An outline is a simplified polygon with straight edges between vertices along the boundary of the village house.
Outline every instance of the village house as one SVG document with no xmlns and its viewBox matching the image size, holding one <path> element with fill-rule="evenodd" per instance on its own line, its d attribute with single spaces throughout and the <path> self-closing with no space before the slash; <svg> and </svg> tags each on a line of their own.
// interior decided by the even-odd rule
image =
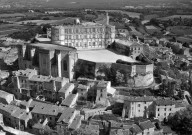
<svg viewBox="0 0 192 135">
<path fill-rule="evenodd" d="M 111 82 L 109 81 L 99 81 L 97 85 L 97 89 L 96 102 L 97 104 L 101 104 L 107 106 L 108 106 L 107 95 L 107 90 L 108 92 L 111 87 Z"/>
<path fill-rule="evenodd" d="M 153 134 L 155 129 L 155 125 L 149 120 L 145 120 L 147 121 L 138 122 L 138 124 L 142 130 L 143 131 L 142 134 L 145 135 L 152 135 Z"/>
<path fill-rule="evenodd" d="M 72 83 L 66 83 L 58 92 L 58 96 L 59 98 L 66 99 L 69 94 L 71 94 L 75 87 L 76 86 Z"/>
<path fill-rule="evenodd" d="M 22 109 L 16 106 L 10 105 L 5 105 L 1 103 L 0 104 L 0 113 L 4 114 L 3 115 L 4 123 L 9 125 L 10 126 L 14 128 L 16 128 L 20 130 L 24 130 L 28 128 L 28 122 L 31 118 L 32 119 L 31 113 L 30 113 L 24 109 Z"/>
<path fill-rule="evenodd" d="M 135 42 L 130 46 L 131 55 L 134 59 L 135 58 L 141 54 L 143 52 L 144 48 L 142 44 Z"/>
<path fill-rule="evenodd" d="M 125 97 L 123 102 L 124 102 L 123 110 L 122 113 L 122 117 L 125 118 L 129 118 L 142 117 L 148 118 L 153 112 L 152 111 L 152 104 L 154 100 L 154 98 L 152 97 L 132 97 L 129 96 Z"/>
<path fill-rule="evenodd" d="M 89 86 L 85 85 L 79 84 L 77 88 L 78 98 L 80 100 L 87 100 L 87 96 L 89 88 Z"/>
<path fill-rule="evenodd" d="M 0 103 L 6 104 L 10 104 L 11 102 L 15 100 L 15 99 L 14 95 L 4 91 L 0 90 Z"/>
<path fill-rule="evenodd" d="M 154 101 L 155 117 L 159 119 L 161 121 L 162 121 L 167 118 L 170 114 L 174 112 L 175 108 L 175 104 L 173 100 L 167 99 L 159 99 Z"/>
<path fill-rule="evenodd" d="M 61 106 L 64 106 L 72 108 L 76 105 L 76 102 L 78 98 L 78 93 L 76 94 L 70 94 L 62 101 Z"/>
<path fill-rule="evenodd" d="M 37 70 L 26 69 L 26 70 L 13 71 L 14 76 L 12 77 L 13 83 L 16 89 L 14 93 L 18 99 L 28 99 L 31 97 L 35 98 L 39 95 L 45 96 L 46 100 L 52 101 L 56 101 L 57 100 L 58 92 L 61 89 L 65 86 L 65 84 L 69 82 L 69 79 L 60 77 L 56 77 L 37 75 Z"/>
</svg>

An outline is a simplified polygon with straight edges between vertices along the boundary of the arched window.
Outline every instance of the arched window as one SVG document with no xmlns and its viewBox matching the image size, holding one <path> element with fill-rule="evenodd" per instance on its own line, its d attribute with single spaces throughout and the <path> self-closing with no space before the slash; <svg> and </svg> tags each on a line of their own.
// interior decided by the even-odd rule
<svg viewBox="0 0 192 135">
<path fill-rule="evenodd" d="M 67 69 L 67 61 L 65 59 L 63 62 L 63 70 L 66 71 L 67 71 L 68 67 Z"/>
</svg>

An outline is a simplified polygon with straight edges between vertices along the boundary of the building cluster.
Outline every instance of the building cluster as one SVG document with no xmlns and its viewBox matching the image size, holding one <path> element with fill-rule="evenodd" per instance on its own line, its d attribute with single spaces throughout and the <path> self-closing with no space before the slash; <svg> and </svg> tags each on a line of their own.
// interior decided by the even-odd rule
<svg viewBox="0 0 192 135">
<path fill-rule="evenodd" d="M 134 96 L 120 93 L 118 87 L 114 88 L 112 83 L 117 79 L 119 84 L 124 83 L 123 87 L 130 88 L 126 91 L 149 88 L 155 85 L 154 72 L 154 63 L 149 57 L 155 56 L 158 62 L 163 62 L 177 59 L 173 54 L 171 49 L 163 46 L 154 48 L 145 43 L 141 43 L 139 36 L 135 39 L 129 38 L 128 40 L 114 39 L 119 35 L 128 34 L 122 28 L 116 31 L 114 26 L 109 25 L 109 17 L 107 16 L 107 24 L 91 23 L 93 22 L 81 23 L 77 18 L 73 24 L 51 27 L 51 41 L 40 39 L 36 39 L 39 42 L 22 45 L 17 45 L 18 51 L 18 62 L 19 70 L 11 73 L 11 81 L 12 89 L 7 89 L 8 93 L 4 91 L 0 91 L 0 113 L 2 114 L 4 124 L 20 130 L 31 132 L 35 134 L 58 135 L 62 134 L 73 135 L 143 135 L 172 134 L 171 130 L 167 131 L 167 128 L 161 125 L 161 121 L 166 121 L 169 117 L 178 111 L 186 108 L 187 104 L 181 100 L 175 100 L 171 98 L 165 98 L 153 96 Z M 110 69 L 109 81 L 104 81 L 104 79 L 97 79 L 98 76 L 102 77 L 106 77 L 106 70 L 100 67 L 106 67 Z M 171 82 L 169 89 L 174 89 Z M 111 77 L 114 72 L 115 78 Z"/>
</svg>

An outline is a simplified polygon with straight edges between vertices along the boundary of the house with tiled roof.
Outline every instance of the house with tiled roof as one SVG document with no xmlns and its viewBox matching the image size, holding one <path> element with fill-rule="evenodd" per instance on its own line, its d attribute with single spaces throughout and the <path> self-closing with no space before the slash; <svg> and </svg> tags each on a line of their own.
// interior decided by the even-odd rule
<svg viewBox="0 0 192 135">
<path fill-rule="evenodd" d="M 142 135 L 142 130 L 137 124 L 133 124 L 131 128 L 130 129 L 131 133 L 135 135 Z"/>
<path fill-rule="evenodd" d="M 78 99 L 81 100 L 87 100 L 87 97 L 88 91 L 90 87 L 86 85 L 80 84 L 77 86 Z"/>
<path fill-rule="evenodd" d="M 63 100 L 61 104 L 62 106 L 71 107 L 71 108 L 74 107 L 78 98 L 78 93 L 74 94 L 70 94 L 66 97 L 67 98 Z"/>
<path fill-rule="evenodd" d="M 166 118 L 171 114 L 176 111 L 174 111 L 175 109 L 175 102 L 173 100 L 169 99 L 158 99 L 154 101 L 154 113 L 155 117 L 161 121 L 162 121 Z"/>
<path fill-rule="evenodd" d="M 143 117 L 149 117 L 150 113 L 151 114 L 153 110 L 152 102 L 153 104 L 154 98 L 155 97 L 136 97 L 128 96 L 124 96 L 123 99 L 124 104 L 122 113 L 122 117 L 125 118 Z"/>
<path fill-rule="evenodd" d="M 149 120 L 145 120 L 147 121 L 139 122 L 138 123 L 139 126 L 142 130 L 144 135 L 152 135 L 153 134 L 155 129 L 155 125 Z"/>
<path fill-rule="evenodd" d="M 63 111 L 59 117 L 58 115 L 58 119 L 56 123 L 56 130 L 59 131 L 65 129 L 67 129 L 72 123 L 76 116 L 76 115 L 81 114 L 79 112 L 72 108 L 68 108 L 66 107 Z"/>
<path fill-rule="evenodd" d="M 14 99 L 15 98 L 14 95 L 4 91 L 0 90 L 0 103 L 6 104 L 10 104 Z"/>
<path fill-rule="evenodd" d="M 130 49 L 131 55 L 134 59 L 135 58 L 141 54 L 142 53 L 144 49 L 143 44 L 137 42 L 133 42 L 130 46 Z"/>
<path fill-rule="evenodd" d="M 72 92 L 75 87 L 76 86 L 72 83 L 66 83 L 58 92 L 58 97 L 65 99 L 66 99 L 68 95 L 72 93 Z"/>
<path fill-rule="evenodd" d="M 28 122 L 31 118 L 32 119 L 31 113 L 28 112 L 24 109 L 20 109 L 19 107 L 11 105 L 7 105 L 0 103 L 0 113 L 4 114 L 3 115 L 4 121 L 4 123 L 9 125 L 10 126 L 14 128 L 16 128 L 20 130 L 23 130 L 27 128 L 28 126 Z"/>
</svg>

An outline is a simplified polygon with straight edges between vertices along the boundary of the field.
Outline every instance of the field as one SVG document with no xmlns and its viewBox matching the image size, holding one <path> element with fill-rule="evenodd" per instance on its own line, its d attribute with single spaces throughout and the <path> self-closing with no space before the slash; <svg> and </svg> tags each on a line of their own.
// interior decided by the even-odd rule
<svg viewBox="0 0 192 135">
<path fill-rule="evenodd" d="M 115 12 L 125 14 L 129 16 L 129 17 L 136 18 L 140 18 L 141 13 L 131 12 L 119 10 L 101 10 L 99 11 L 111 12 Z"/>
<path fill-rule="evenodd" d="M 18 31 L 23 30 L 27 28 L 28 28 L 28 27 L 16 24 L 2 24 L 4 25 L 0 25 L 0 37 L 13 33 Z"/>
<path fill-rule="evenodd" d="M 27 15 L 19 13 L 15 13 L 13 14 L 0 14 L 0 18 L 5 18 L 18 17 L 25 17 Z"/>
<path fill-rule="evenodd" d="M 167 30 L 175 34 L 180 35 L 192 35 L 192 28 L 191 27 L 183 26 L 171 26 L 167 28 Z"/>
<path fill-rule="evenodd" d="M 173 15 L 171 16 L 160 18 L 157 19 L 163 20 L 167 20 L 176 18 L 180 18 L 181 16 L 182 20 L 184 18 L 190 18 L 188 19 L 192 18 L 192 15 Z"/>
</svg>

